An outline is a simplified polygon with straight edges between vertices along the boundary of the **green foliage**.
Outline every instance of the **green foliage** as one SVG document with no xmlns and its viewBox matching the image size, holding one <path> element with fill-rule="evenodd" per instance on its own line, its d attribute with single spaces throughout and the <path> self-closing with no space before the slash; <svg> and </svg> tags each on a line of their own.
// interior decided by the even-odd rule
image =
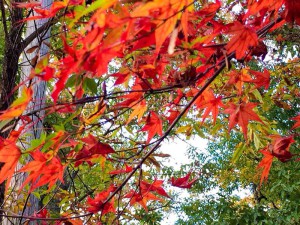
<svg viewBox="0 0 300 225">
<path fill-rule="evenodd" d="M 265 146 L 265 144 L 260 144 L 258 149 L 255 142 L 251 144 L 243 141 L 243 137 L 240 133 L 232 132 L 230 138 L 215 138 L 209 142 L 207 147 L 204 153 L 199 153 L 198 149 L 192 148 L 189 150 L 190 160 L 197 160 L 198 169 L 201 171 L 199 180 L 189 192 L 189 197 L 179 200 L 175 212 L 180 215 L 175 224 L 294 224 L 300 223 L 300 214 L 298 204 L 298 200 L 300 196 L 299 179 L 299 172 L 300 163 L 297 157 L 293 160 L 285 163 L 275 160 L 272 166 L 268 181 L 262 187 L 258 187 L 260 173 L 257 168 L 258 163 L 261 159 L 261 155 L 257 150 Z M 291 94 L 295 89 L 299 88 L 299 82 L 290 82 L 286 79 L 297 79 L 295 78 L 290 78 L 286 75 L 295 72 L 295 67 L 291 64 L 273 72 L 271 85 L 275 87 L 268 92 L 262 93 L 263 108 L 268 106 L 268 110 L 264 110 L 263 116 L 272 121 L 272 129 L 277 130 L 283 135 L 290 135 L 293 123 L 290 119 L 298 114 L 300 105 L 299 98 L 290 98 Z M 290 150 L 293 154 L 299 154 L 299 145 L 293 145 Z M 191 169 L 196 169 L 195 162 L 184 167 L 186 170 Z M 270 92 L 275 93 L 276 98 L 270 99 Z M 295 131 L 295 139 L 299 144 L 299 137 Z M 278 81 L 280 77 L 284 78 L 278 86 Z M 282 70 L 290 72 L 283 74 Z M 254 135 L 257 130 L 253 130 Z M 284 95 L 282 92 L 284 87 Z"/>
</svg>

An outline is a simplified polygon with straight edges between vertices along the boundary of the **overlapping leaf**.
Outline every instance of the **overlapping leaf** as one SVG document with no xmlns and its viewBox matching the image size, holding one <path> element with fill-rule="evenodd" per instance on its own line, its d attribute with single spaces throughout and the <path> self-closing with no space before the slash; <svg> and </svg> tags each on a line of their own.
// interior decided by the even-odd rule
<svg viewBox="0 0 300 225">
<path fill-rule="evenodd" d="M 47 184 L 49 189 L 59 180 L 64 183 L 63 175 L 65 167 L 62 164 L 59 158 L 50 156 L 47 154 L 43 153 L 38 150 L 35 151 L 31 153 L 33 160 L 28 163 L 18 171 L 21 172 L 28 172 L 29 174 L 25 181 L 23 183 L 20 189 L 22 189 L 26 184 L 31 183 L 30 187 L 30 191 L 34 191 L 33 190 L 39 187 Z"/>
<path fill-rule="evenodd" d="M 241 59 L 247 55 L 248 52 L 249 54 L 249 49 L 250 47 L 254 47 L 258 45 L 258 38 L 256 32 L 250 27 L 248 27 L 236 21 L 230 29 L 228 33 L 232 35 L 232 37 L 226 47 L 227 51 L 230 52 L 236 52 L 236 57 L 237 59 Z"/>
</svg>

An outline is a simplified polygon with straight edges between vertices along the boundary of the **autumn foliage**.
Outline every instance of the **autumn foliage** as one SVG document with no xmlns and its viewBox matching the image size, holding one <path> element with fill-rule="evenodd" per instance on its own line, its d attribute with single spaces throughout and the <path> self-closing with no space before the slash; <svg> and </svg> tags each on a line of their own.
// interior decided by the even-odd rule
<svg viewBox="0 0 300 225">
<path fill-rule="evenodd" d="M 51 50 L 32 71 L 27 81 L 20 84 L 20 94 L 7 110 L 0 112 L 0 132 L 10 131 L 9 138 L 0 138 L 0 162 L 5 163 L 0 172 L 0 182 L 6 181 L 8 194 L 10 182 L 15 173 L 23 173 L 27 175 L 19 191 L 23 193 L 55 192 L 62 209 L 56 220 L 44 209 L 35 215 L 30 215 L 30 219 L 48 218 L 58 224 L 82 224 L 86 221 L 91 224 L 121 224 L 121 218 L 134 218 L 134 212 L 131 208 L 149 210 L 156 204 L 162 204 L 172 200 L 170 188 L 192 188 L 201 175 L 190 172 L 180 175 L 171 175 L 169 180 L 152 170 L 162 171 L 160 159 L 168 156 L 159 151 L 160 144 L 166 139 L 181 135 L 192 136 L 202 129 L 208 132 L 207 137 L 241 132 L 247 145 L 253 144 L 255 137 L 261 137 L 256 151 L 261 160 L 257 167 L 257 172 L 261 178 L 255 181 L 261 185 L 267 181 L 273 161 L 277 159 L 283 163 L 297 159 L 297 154 L 289 151 L 300 125 L 300 115 L 289 118 L 293 123 L 291 135 L 285 136 L 273 128 L 274 123 L 263 115 L 269 110 L 262 101 L 262 96 L 269 95 L 272 100 L 283 98 L 280 92 L 270 91 L 276 84 L 270 84 L 272 71 L 260 64 L 268 53 L 265 39 L 267 35 L 285 25 L 300 24 L 300 6 L 297 0 L 253 0 L 233 2 L 229 5 L 223 1 L 162 0 L 144 1 L 116 1 L 96 0 L 89 4 L 79 0 L 55 1 L 49 9 L 44 9 L 36 2 L 15 2 L 12 6 L 24 9 L 24 15 L 32 9 L 36 15 L 24 19 L 21 23 L 31 20 L 46 19 L 60 21 L 54 25 L 57 33 L 50 41 Z M 26 131 L 33 127 L 31 116 L 35 114 L 30 103 L 34 101 L 33 84 L 43 81 L 47 82 L 49 95 L 43 108 L 45 125 L 41 137 L 35 138 L 25 150 L 21 143 L 26 139 Z M 67 195 L 64 187 L 69 185 L 72 190 Z M 299 90 L 293 93 L 295 98 L 299 96 Z M 17 125 L 21 120 L 22 128 Z M 19 161 L 21 168 L 16 168 Z"/>
</svg>

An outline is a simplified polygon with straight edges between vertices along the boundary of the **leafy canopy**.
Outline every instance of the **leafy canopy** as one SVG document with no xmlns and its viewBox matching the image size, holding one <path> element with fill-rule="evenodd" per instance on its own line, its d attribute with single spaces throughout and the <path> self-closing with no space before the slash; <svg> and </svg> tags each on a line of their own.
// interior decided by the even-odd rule
<svg viewBox="0 0 300 225">
<path fill-rule="evenodd" d="M 287 119 L 295 123 L 288 136 L 275 129 L 274 122 L 264 114 L 270 110 L 263 97 L 281 104 L 283 109 L 288 106 L 288 98 L 299 97 L 299 89 L 292 81 L 285 86 L 280 84 L 284 77 L 275 84 L 270 84 L 271 68 L 263 67 L 263 60 L 268 53 L 265 38 L 269 33 L 286 25 L 299 24 L 299 3 L 295 0 L 221 1 L 164 0 L 144 1 L 114 1 L 96 0 L 88 4 L 80 0 L 55 1 L 49 10 L 41 8 L 39 4 L 30 2 L 15 3 L 14 7 L 24 8 L 24 15 L 32 9 L 36 15 L 19 22 L 48 18 L 59 21 L 55 24 L 59 34 L 52 37 L 52 51 L 33 68 L 28 82 L 19 84 L 23 89 L 21 96 L 5 111 L 0 114 L 2 132 L 9 130 L 8 122 L 21 121 L 23 125 L 22 130 L 12 131 L 8 138 L 1 140 L 0 161 L 5 163 L 1 171 L 1 181 L 12 178 L 18 161 L 24 165 L 16 171 L 28 175 L 19 191 L 25 194 L 32 193 L 41 199 L 44 207 L 28 219 L 52 221 L 57 224 L 81 224 L 85 222 L 93 224 L 118 224 L 133 220 L 142 220 L 138 215 L 138 208 L 150 213 L 160 206 L 169 204 L 172 200 L 167 184 L 180 188 L 192 188 L 203 174 L 191 171 L 181 176 L 174 176 L 168 181 L 161 172 L 163 167 L 158 158 L 168 157 L 159 151 L 160 144 L 165 140 L 182 134 L 188 137 L 192 135 L 209 138 L 216 136 L 228 138 L 241 131 L 244 140 L 235 156 L 242 154 L 243 146 L 253 144 L 264 156 L 257 169 L 261 173 L 260 185 L 267 180 L 274 157 L 285 163 L 295 159 L 296 154 L 289 151 L 299 126 L 299 116 L 295 115 Z M 46 81 L 50 94 L 46 99 L 43 131 L 41 137 L 32 141 L 28 149 L 22 148 L 22 142 L 34 122 L 30 117 L 36 113 L 30 109 L 33 98 L 31 83 Z M 59 212 L 51 211 L 49 205 L 54 200 L 58 202 Z M 296 74 L 291 74 L 289 78 L 299 82 Z M 28 162 L 23 161 L 28 155 L 33 159 Z M 20 144 L 11 144 L 18 139 Z M 299 65 L 297 57 L 294 62 Z"/>
</svg>

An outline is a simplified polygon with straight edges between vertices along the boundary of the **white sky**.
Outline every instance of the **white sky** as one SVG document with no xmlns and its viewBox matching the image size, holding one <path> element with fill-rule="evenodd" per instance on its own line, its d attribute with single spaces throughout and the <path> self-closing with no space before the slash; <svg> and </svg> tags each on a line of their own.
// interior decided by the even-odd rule
<svg viewBox="0 0 300 225">
<path fill-rule="evenodd" d="M 190 160 L 188 158 L 187 150 L 190 146 L 191 145 L 198 148 L 200 152 L 201 151 L 205 151 L 207 145 L 207 141 L 198 137 L 196 138 L 191 138 L 190 140 L 184 141 L 179 139 L 179 138 L 172 141 L 165 141 L 160 149 L 162 153 L 169 154 L 171 155 L 164 165 L 167 166 L 172 166 L 176 169 L 174 170 L 179 170 L 181 165 L 183 164 L 187 164 Z"/>
<path fill-rule="evenodd" d="M 179 170 L 181 165 L 186 164 L 190 161 L 188 158 L 187 150 L 190 146 L 191 145 L 198 148 L 200 152 L 201 151 L 205 151 L 207 145 L 207 141 L 198 137 L 196 138 L 192 138 L 189 140 L 185 141 L 181 140 L 178 138 L 172 141 L 165 141 L 160 149 L 164 154 L 170 154 L 171 156 L 164 163 L 165 166 L 173 166 L 175 170 Z M 170 213 L 172 214 L 167 214 L 163 221 L 162 220 L 161 225 L 174 225 L 174 224 L 178 217 L 175 213 Z M 174 188 L 174 192 L 175 190 L 178 194 L 179 190 L 181 192 L 180 197 L 186 197 L 188 194 L 184 189 Z"/>
</svg>

